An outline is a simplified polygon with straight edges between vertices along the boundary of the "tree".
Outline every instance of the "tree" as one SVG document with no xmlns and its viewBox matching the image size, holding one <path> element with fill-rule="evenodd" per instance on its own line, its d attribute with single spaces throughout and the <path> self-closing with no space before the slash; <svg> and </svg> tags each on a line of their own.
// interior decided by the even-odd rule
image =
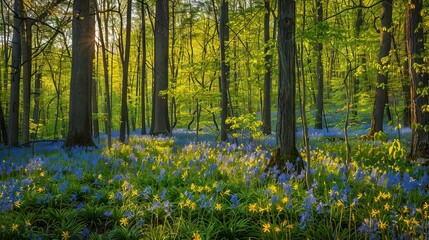
<svg viewBox="0 0 429 240">
<path fill-rule="evenodd" d="M 127 128 L 127 135 L 129 135 L 128 111 L 128 107 L 127 103 L 128 99 L 128 74 L 130 54 L 131 36 L 131 21 L 132 5 L 132 1 L 128 0 L 127 6 L 126 35 L 125 52 L 121 50 L 122 70 L 123 68 L 122 79 L 122 88 L 121 109 L 121 113 L 120 136 L 120 141 L 125 143 L 125 133 Z M 121 45 L 121 49 L 124 47 Z"/>
<path fill-rule="evenodd" d="M 323 105 L 323 92 L 324 88 L 323 81 L 324 81 L 323 68 L 322 56 L 323 44 L 319 41 L 318 43 L 317 41 L 315 48 L 317 53 L 316 72 L 317 84 L 317 88 L 316 109 L 317 107 L 315 122 L 315 129 L 322 129 L 323 127 L 322 123 Z M 317 17 L 316 24 L 320 24 L 322 22 L 323 18 L 323 8 L 322 1 L 320 0 L 316 0 L 316 5 Z"/>
<path fill-rule="evenodd" d="M 295 165 L 298 171 L 302 170 L 302 163 L 299 159 L 299 154 L 296 147 L 296 121 L 295 106 L 296 84 L 296 71 L 295 67 L 296 45 L 295 33 L 296 25 L 296 14 L 295 16 L 296 6 L 294 0 L 278 0 L 278 43 L 279 65 L 278 107 L 277 118 L 278 117 L 276 139 L 277 141 L 278 153 L 274 154 L 268 166 L 277 165 L 280 169 L 284 170 L 286 161 L 288 161 Z"/>
<path fill-rule="evenodd" d="M 424 69 L 425 63 L 423 59 L 425 53 L 424 44 L 424 35 L 422 26 L 423 24 L 421 15 L 423 2 L 422 0 L 411 0 L 408 5 L 408 8 L 406 14 L 406 33 L 408 64 L 411 88 L 411 110 L 412 136 L 410 157 L 414 159 L 420 157 L 429 158 L 429 131 L 426 130 L 429 125 L 429 113 L 427 109 L 428 103 L 427 89 L 428 87 L 428 74 Z"/>
<path fill-rule="evenodd" d="M 392 0 L 385 0 L 382 4 L 381 17 L 380 40 L 380 48 L 378 60 L 379 69 L 377 75 L 376 95 L 373 110 L 371 125 L 370 136 L 374 135 L 374 133 L 378 132 L 383 130 L 383 118 L 388 98 L 387 94 L 388 72 L 387 68 L 389 63 L 388 59 L 391 47 L 391 43 L 392 39 L 391 35 L 392 13 Z"/>
<path fill-rule="evenodd" d="M 229 85 L 228 81 L 229 73 L 229 66 L 226 60 L 226 42 L 229 41 L 229 30 L 227 25 L 228 23 L 228 1 L 222 0 L 220 19 L 220 29 L 219 33 L 220 43 L 220 49 L 221 71 L 220 87 L 221 91 L 221 130 L 220 139 L 222 141 L 228 141 L 227 130 L 228 127 L 226 121 L 228 114 L 228 91 Z"/>
<path fill-rule="evenodd" d="M 7 131 L 5 123 L 4 114 L 2 104 L 1 97 L 0 99 L 0 135 L 0 140 L 5 144 L 3 145 L 8 145 L 8 138 Z"/>
<path fill-rule="evenodd" d="M 68 133 L 63 147 L 84 146 L 95 146 L 92 136 L 92 112 L 91 103 L 92 81 L 93 62 L 95 42 L 95 23 L 93 1 L 81 0 L 75 0 L 73 6 L 72 35 L 72 69 L 70 87 L 70 101 L 69 118 Z"/>
<path fill-rule="evenodd" d="M 166 95 L 162 95 L 168 88 L 168 51 L 169 47 L 168 43 L 169 37 L 169 13 L 168 0 L 157 0 L 156 3 L 155 30 L 155 49 L 154 72 L 154 86 L 152 100 L 153 104 L 152 107 L 152 116 L 150 134 L 152 135 L 167 134 L 171 134 L 171 130 L 168 113 L 168 100 Z"/>
<path fill-rule="evenodd" d="M 8 125 L 9 129 L 8 142 L 9 146 L 18 146 L 19 137 L 18 139 L 19 131 L 19 106 L 21 66 L 21 33 L 23 29 L 23 19 L 22 21 L 23 4 L 22 0 L 15 0 L 14 5 L 14 23 L 12 45 L 12 54 L 11 77 L 10 99 L 9 104 L 10 104 L 9 111 L 9 123 Z"/>
<path fill-rule="evenodd" d="M 271 77 L 272 61 L 272 55 L 270 52 L 270 42 L 269 44 L 270 36 L 270 15 L 271 9 L 269 0 L 265 0 L 264 3 L 265 8 L 264 21 L 264 42 L 265 46 L 264 50 L 265 58 L 265 63 L 266 67 L 264 77 L 264 84 L 263 111 L 262 118 L 263 124 L 262 129 L 264 134 L 271 134 L 272 129 L 271 128 L 271 95 L 272 81 Z"/>
</svg>

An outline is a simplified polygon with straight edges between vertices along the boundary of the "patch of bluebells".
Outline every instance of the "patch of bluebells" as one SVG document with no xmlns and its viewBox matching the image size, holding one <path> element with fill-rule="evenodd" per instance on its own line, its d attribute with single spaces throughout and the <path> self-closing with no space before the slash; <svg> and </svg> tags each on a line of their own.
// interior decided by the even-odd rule
<svg viewBox="0 0 429 240">
<path fill-rule="evenodd" d="M 22 192 L 21 188 L 16 180 L 12 179 L 11 180 L 4 182 L 0 182 L 0 188 L 2 192 L 2 194 L 0 194 L 0 209 L 1 213 L 3 213 L 9 211 L 14 208 L 15 202 L 22 202 Z"/>
<path fill-rule="evenodd" d="M 366 218 L 363 223 L 359 226 L 358 231 L 363 235 L 369 239 L 374 240 L 379 239 L 377 235 L 377 232 L 379 228 L 379 223 L 377 219 L 378 218 L 372 218 L 370 219 Z"/>
<path fill-rule="evenodd" d="M 230 199 L 231 204 L 230 208 L 233 209 L 237 208 L 240 203 L 238 199 L 238 196 L 235 194 L 233 194 Z"/>
</svg>

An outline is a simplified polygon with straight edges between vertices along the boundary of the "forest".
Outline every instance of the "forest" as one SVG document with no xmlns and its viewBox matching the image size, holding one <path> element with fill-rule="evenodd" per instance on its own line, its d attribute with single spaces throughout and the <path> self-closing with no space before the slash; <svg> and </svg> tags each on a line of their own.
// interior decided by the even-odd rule
<svg viewBox="0 0 429 240">
<path fill-rule="evenodd" d="M 0 239 L 368 239 L 429 239 L 429 87 L 428 2 L 421 0 L 190 0 L 0 0 L 0 212 Z"/>
</svg>

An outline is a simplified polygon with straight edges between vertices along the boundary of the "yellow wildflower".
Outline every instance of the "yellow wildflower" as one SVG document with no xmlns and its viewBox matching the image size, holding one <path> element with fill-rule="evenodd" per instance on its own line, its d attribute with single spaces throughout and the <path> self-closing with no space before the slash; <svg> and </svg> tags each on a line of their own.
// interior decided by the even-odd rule
<svg viewBox="0 0 429 240">
<path fill-rule="evenodd" d="M 12 232 L 14 232 L 18 230 L 19 225 L 15 223 L 13 224 L 12 224 L 11 228 Z"/>
<path fill-rule="evenodd" d="M 19 200 L 16 200 L 14 203 L 14 204 L 16 208 L 20 208 L 21 204 Z"/>
<path fill-rule="evenodd" d="M 256 212 L 257 210 L 257 204 L 255 203 L 251 204 L 249 204 L 248 209 L 249 207 L 249 212 Z"/>
<path fill-rule="evenodd" d="M 159 201 L 159 198 L 158 194 L 155 194 L 154 197 L 154 201 Z"/>
<path fill-rule="evenodd" d="M 127 226 L 129 222 L 128 223 L 128 218 L 124 217 L 120 219 L 120 224 L 123 226 Z"/>
<path fill-rule="evenodd" d="M 275 232 L 278 233 L 282 230 L 277 226 L 275 228 Z"/>
<path fill-rule="evenodd" d="M 404 205 L 402 211 L 404 213 L 408 213 L 409 211 L 409 210 L 408 206 Z"/>
<path fill-rule="evenodd" d="M 277 187 L 275 185 L 271 184 L 269 187 L 270 191 L 271 189 L 271 194 L 273 194 L 277 192 Z"/>
<path fill-rule="evenodd" d="M 199 232 L 194 232 L 192 235 L 192 239 L 195 240 L 202 240 L 201 236 L 200 236 Z"/>
<path fill-rule="evenodd" d="M 283 204 L 287 204 L 289 202 L 289 198 L 285 197 L 283 197 L 281 201 L 282 201 Z"/>
<path fill-rule="evenodd" d="M 138 190 L 132 190 L 132 196 L 137 196 L 138 194 Z"/>
<path fill-rule="evenodd" d="M 196 186 L 193 182 L 190 187 L 191 191 L 195 191 L 196 190 Z"/>
<path fill-rule="evenodd" d="M 230 195 L 231 190 L 230 189 L 226 189 L 228 190 L 225 190 L 224 195 Z"/>
<path fill-rule="evenodd" d="M 264 234 L 266 232 L 270 232 L 271 225 L 268 223 L 266 223 L 262 225 L 263 229 Z"/>
<path fill-rule="evenodd" d="M 45 176 L 45 174 L 42 170 L 42 172 L 40 172 L 40 176 L 43 177 Z"/>
<path fill-rule="evenodd" d="M 29 220 L 25 220 L 25 226 L 26 228 L 30 228 L 31 226 L 31 222 Z"/>
<path fill-rule="evenodd" d="M 390 205 L 388 204 L 390 203 L 386 203 L 384 206 L 384 208 L 387 212 L 388 211 L 392 209 Z"/>
<path fill-rule="evenodd" d="M 337 205 L 339 207 L 345 206 L 344 205 L 344 204 L 341 200 L 337 200 L 336 206 Z"/>
<path fill-rule="evenodd" d="M 220 203 L 216 203 L 215 207 L 215 211 L 216 210 L 220 211 L 222 209 L 222 205 Z"/>
<path fill-rule="evenodd" d="M 62 235 L 62 239 L 66 240 L 70 238 L 70 233 L 67 231 L 63 231 L 61 237 Z"/>
<path fill-rule="evenodd" d="M 387 225 L 388 227 L 387 223 L 380 220 L 379 226 L 381 230 L 383 230 L 387 229 Z"/>
<path fill-rule="evenodd" d="M 102 180 L 102 174 L 99 174 L 98 177 L 99 180 Z"/>
<path fill-rule="evenodd" d="M 373 217 L 373 218 L 377 216 L 380 212 L 379 210 L 373 209 L 371 211 L 371 217 Z"/>
<path fill-rule="evenodd" d="M 424 211 L 425 210 L 429 209 L 429 204 L 425 202 L 423 206 Z"/>
<path fill-rule="evenodd" d="M 277 204 L 276 209 L 278 212 L 282 212 L 284 209 L 282 206 L 278 205 Z"/>
</svg>

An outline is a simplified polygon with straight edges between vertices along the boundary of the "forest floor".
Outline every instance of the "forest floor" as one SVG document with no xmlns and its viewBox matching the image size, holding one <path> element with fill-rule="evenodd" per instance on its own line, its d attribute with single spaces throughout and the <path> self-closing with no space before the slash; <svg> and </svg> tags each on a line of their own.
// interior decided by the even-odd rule
<svg viewBox="0 0 429 240">
<path fill-rule="evenodd" d="M 112 148 L 104 147 L 105 135 L 101 137 L 96 149 L 81 148 L 61 149 L 63 141 L 48 141 L 38 142 L 28 147 L 10 148 L 0 147 L 0 213 L 0 239 L 281 239 L 427 239 L 429 235 L 429 187 L 428 166 L 422 162 L 406 160 L 411 130 L 407 128 L 398 130 L 385 125 L 386 136 L 379 136 L 377 141 L 362 140 L 358 137 L 368 133 L 368 128 L 351 128 L 349 133 L 352 146 L 351 161 L 345 166 L 345 146 L 341 129 L 318 130 L 310 129 L 311 187 L 306 187 L 304 171 L 298 173 L 292 164 L 286 163 L 287 172 L 281 172 L 276 168 L 267 169 L 271 149 L 275 146 L 275 134 L 251 140 L 248 133 L 243 132 L 230 143 L 219 143 L 215 134 L 202 131 L 197 139 L 195 132 L 181 129 L 174 130 L 173 137 L 159 137 L 141 136 L 138 131 L 132 133 L 128 144 L 114 142 Z M 298 145 L 305 160 L 305 152 L 299 139 Z M 297 131 L 297 135 L 300 140 L 303 132 Z"/>
</svg>

